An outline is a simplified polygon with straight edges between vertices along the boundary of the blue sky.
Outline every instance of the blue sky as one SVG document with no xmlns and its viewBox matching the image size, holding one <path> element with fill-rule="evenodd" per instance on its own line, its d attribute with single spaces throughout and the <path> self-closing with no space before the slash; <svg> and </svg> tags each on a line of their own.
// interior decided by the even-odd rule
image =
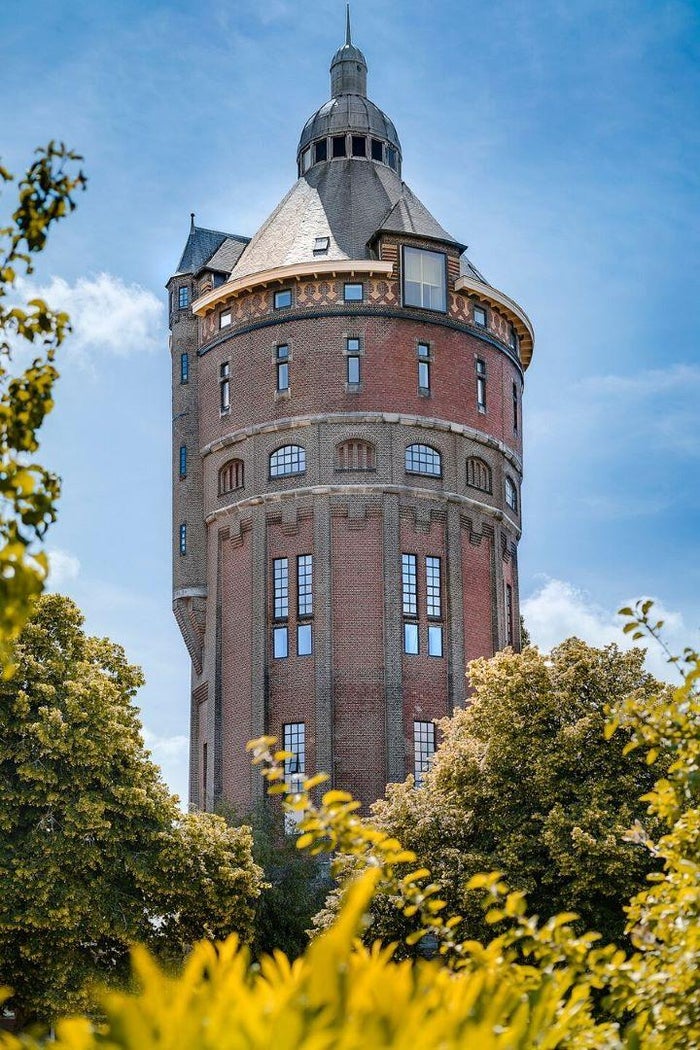
<svg viewBox="0 0 700 1050">
<path fill-rule="evenodd" d="M 534 636 L 544 647 L 575 631 L 596 645 L 619 636 L 614 610 L 632 597 L 652 594 L 664 607 L 673 644 L 697 640 L 700 621 L 700 426 L 700 297 L 698 290 L 700 174 L 700 6 L 696 0 L 551 0 L 421 4 L 412 0 L 353 3 L 353 36 L 369 60 L 369 96 L 393 118 L 403 144 L 404 178 L 448 230 L 470 246 L 470 255 L 491 281 L 523 304 L 535 324 L 537 344 L 525 394 L 526 471 L 520 577 L 525 615 Z M 343 5 L 335 0 L 211 0 L 207 4 L 121 0 L 4 0 L 0 14 L 0 57 L 6 96 L 0 128 L 0 155 L 10 170 L 23 171 L 35 146 L 57 137 L 83 153 L 90 183 L 76 213 L 56 231 L 33 282 L 74 315 L 76 333 L 62 355 L 57 407 L 44 432 L 44 458 L 65 478 L 59 521 L 51 533 L 55 586 L 74 596 L 86 613 L 88 629 L 120 641 L 149 678 L 140 700 L 148 741 L 172 788 L 186 795 L 188 663 L 170 612 L 169 370 L 163 285 L 178 262 L 193 210 L 200 225 L 251 235 L 294 181 L 296 144 L 305 119 L 329 96 L 328 64 L 343 35 Z"/>
</svg>

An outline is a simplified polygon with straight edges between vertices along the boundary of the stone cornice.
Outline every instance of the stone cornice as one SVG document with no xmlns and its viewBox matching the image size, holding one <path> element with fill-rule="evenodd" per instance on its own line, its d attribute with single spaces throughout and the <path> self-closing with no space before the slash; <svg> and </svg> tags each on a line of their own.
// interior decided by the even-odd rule
<svg viewBox="0 0 700 1050">
<path fill-rule="evenodd" d="M 335 277 L 336 274 L 391 277 L 393 270 L 393 263 L 379 260 L 319 259 L 308 262 L 270 269 L 232 279 L 204 294 L 192 303 L 192 312 L 197 316 L 203 316 L 216 306 L 244 292 L 272 284 L 282 284 L 295 279 L 307 277 L 315 279 L 321 276 Z"/>
<path fill-rule="evenodd" d="M 455 282 L 454 288 L 456 292 L 461 292 L 470 296 L 476 296 L 479 300 L 506 312 L 520 339 L 520 354 L 523 368 L 527 369 L 531 361 L 534 348 L 534 330 L 531 322 L 527 315 L 517 303 L 501 291 L 467 276 L 461 276 Z"/>
<path fill-rule="evenodd" d="M 423 488 L 416 486 L 376 483 L 372 484 L 366 483 L 354 485 L 313 485 L 269 493 L 262 493 L 231 502 L 207 515 L 205 519 L 206 525 L 211 525 L 234 510 L 243 511 L 255 507 L 267 507 L 278 505 L 287 500 L 299 499 L 305 496 L 350 497 L 360 495 L 372 496 L 388 494 L 455 504 L 463 508 L 476 511 L 511 527 L 519 541 L 521 533 L 520 524 L 501 510 L 478 500 L 455 492 Z"/>
<path fill-rule="evenodd" d="M 203 457 L 257 435 L 297 430 L 324 423 L 337 424 L 367 424 L 386 423 L 410 426 L 447 433 L 454 433 L 499 451 L 522 476 L 522 461 L 515 451 L 494 437 L 474 428 L 444 420 L 401 413 L 371 412 L 355 412 L 299 416 L 271 421 L 235 430 L 201 448 L 200 453 Z"/>
</svg>

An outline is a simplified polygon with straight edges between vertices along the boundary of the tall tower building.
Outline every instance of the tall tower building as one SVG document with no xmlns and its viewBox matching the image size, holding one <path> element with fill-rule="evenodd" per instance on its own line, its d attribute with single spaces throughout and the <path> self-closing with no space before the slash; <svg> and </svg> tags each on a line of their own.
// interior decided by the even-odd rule
<svg viewBox="0 0 700 1050">
<path fill-rule="evenodd" d="M 366 95 L 367 63 L 346 27 L 346 40 L 331 60 L 331 97 L 303 125 L 297 153 L 297 181 L 251 239 L 192 225 L 178 269 L 168 282 L 173 383 L 173 608 L 192 662 L 191 804 L 210 809 L 222 798 L 244 815 L 262 794 L 262 781 L 245 754 L 246 740 L 269 732 L 295 753 L 287 774 L 326 770 L 335 786 L 351 790 L 367 805 L 384 792 L 385 784 L 414 773 L 419 781 L 435 746 L 436 721 L 465 703 L 467 662 L 519 642 L 517 546 L 521 531 L 522 379 L 533 352 L 533 328 L 520 306 L 488 282 L 465 254 L 465 245 L 448 233 L 404 182 L 402 148 L 394 124 Z"/>
</svg>

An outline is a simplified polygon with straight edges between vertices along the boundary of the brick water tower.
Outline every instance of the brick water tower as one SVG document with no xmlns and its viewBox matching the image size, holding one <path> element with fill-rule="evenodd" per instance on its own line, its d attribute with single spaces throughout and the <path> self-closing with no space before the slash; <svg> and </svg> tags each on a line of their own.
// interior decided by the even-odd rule
<svg viewBox="0 0 700 1050">
<path fill-rule="evenodd" d="M 287 773 L 326 770 L 336 787 L 352 790 L 366 805 L 384 793 L 386 782 L 424 774 L 435 746 L 435 722 L 465 702 L 467 661 L 519 643 L 517 544 L 521 533 L 522 379 L 533 352 L 533 327 L 521 307 L 487 281 L 465 255 L 465 245 L 445 230 L 402 179 L 403 153 L 393 122 L 366 96 L 367 62 L 351 40 L 349 22 L 345 42 L 331 60 L 331 97 L 303 125 L 297 153 L 297 181 L 251 239 L 203 228 L 193 222 L 177 271 L 168 283 L 173 383 L 173 607 L 192 661 L 191 805 L 209 809 L 223 799 L 245 815 L 262 795 L 263 783 L 244 752 L 246 740 L 269 732 L 295 753 Z"/>
</svg>

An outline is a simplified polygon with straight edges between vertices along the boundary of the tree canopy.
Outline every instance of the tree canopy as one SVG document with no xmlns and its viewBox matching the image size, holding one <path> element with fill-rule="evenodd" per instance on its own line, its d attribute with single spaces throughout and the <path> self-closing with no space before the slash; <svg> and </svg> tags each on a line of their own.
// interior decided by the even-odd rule
<svg viewBox="0 0 700 1050">
<path fill-rule="evenodd" d="M 16 674 L 0 683 L 0 982 L 15 989 L 13 1005 L 21 1015 L 48 1018 L 89 1004 L 88 982 L 117 980 L 124 976 L 129 946 L 136 940 L 148 945 L 163 958 L 181 960 L 196 940 L 221 938 L 236 930 L 244 942 L 252 939 L 255 902 L 260 890 L 261 871 L 253 861 L 250 828 L 229 828 L 220 816 L 182 813 L 144 747 L 134 697 L 143 680 L 140 669 L 128 663 L 122 648 L 106 639 L 89 637 L 82 631 L 83 617 L 73 601 L 59 595 L 44 595 L 15 645 Z"/>
<path fill-rule="evenodd" d="M 511 887 L 526 892 L 531 910 L 545 918 L 560 911 L 576 911 L 583 925 L 614 941 L 622 937 L 625 924 L 624 904 L 645 886 L 648 873 L 658 866 L 652 855 L 624 839 L 627 829 L 645 816 L 647 807 L 639 798 L 652 788 L 656 774 L 639 753 L 626 754 L 624 732 L 609 742 L 603 739 L 608 710 L 630 697 L 643 703 L 656 694 L 666 698 L 670 692 L 643 670 L 643 651 L 621 652 L 614 644 L 598 650 L 572 638 L 545 656 L 532 647 L 519 654 L 506 650 L 492 659 L 472 662 L 469 671 L 473 692 L 469 705 L 441 723 L 443 738 L 423 787 L 415 790 L 412 779 L 388 787 L 386 796 L 372 807 L 373 819 L 381 829 L 397 837 L 431 868 L 452 908 L 462 914 L 472 937 L 487 935 L 479 894 L 465 888 L 471 876 L 482 871 L 500 870 Z M 375 921 L 366 936 L 390 941 L 404 938 L 412 926 L 387 899 L 377 898 L 372 909 Z M 316 920 L 320 926 L 329 921 L 326 910 Z"/>
<path fill-rule="evenodd" d="M 61 144 L 52 143 L 37 152 L 37 158 L 19 183 L 17 204 L 7 226 L 0 228 L 0 664 L 5 675 L 11 673 L 11 645 L 29 615 L 31 599 L 41 592 L 48 570 L 48 561 L 40 543 L 55 515 L 60 486 L 59 479 L 32 458 L 38 449 L 38 432 L 53 405 L 53 387 L 58 375 L 54 365 L 55 354 L 70 328 L 68 316 L 36 298 L 20 306 L 17 287 L 18 271 L 33 272 L 32 256 L 44 249 L 51 226 L 75 208 L 75 193 L 86 186 L 85 175 L 74 167 L 81 158 Z M 11 366 L 12 350 L 19 345 L 31 347 L 35 354 L 30 364 L 13 370 Z M 0 164 L 0 184 L 12 181 L 12 175 Z"/>
</svg>

